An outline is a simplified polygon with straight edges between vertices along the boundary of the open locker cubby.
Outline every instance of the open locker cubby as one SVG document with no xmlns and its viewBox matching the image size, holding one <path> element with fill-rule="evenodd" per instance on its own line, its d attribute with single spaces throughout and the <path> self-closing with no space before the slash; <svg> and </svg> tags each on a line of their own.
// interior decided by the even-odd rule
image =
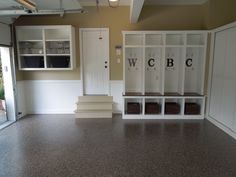
<svg viewBox="0 0 236 177">
<path fill-rule="evenodd" d="M 203 111 L 204 103 L 204 98 L 200 97 L 198 98 L 185 98 L 184 105 L 185 105 L 184 108 L 184 114 L 187 115 L 199 115 L 203 114 L 204 110 Z"/>
<path fill-rule="evenodd" d="M 144 35 L 142 34 L 126 34 L 125 39 L 125 45 L 130 46 L 138 46 L 143 45 L 144 39 Z"/>
<path fill-rule="evenodd" d="M 125 98 L 125 114 L 135 115 L 142 114 L 143 100 L 142 98 Z"/>
<path fill-rule="evenodd" d="M 47 56 L 47 67 L 50 68 L 70 68 L 70 56 Z"/>
<path fill-rule="evenodd" d="M 20 57 L 20 61 L 21 65 L 19 65 L 23 68 L 44 68 L 45 66 L 44 61 L 44 57 L 42 56 L 22 56 Z"/>
<path fill-rule="evenodd" d="M 183 100 L 182 98 L 166 98 L 165 101 L 165 112 L 163 112 L 167 115 L 180 115 L 182 114 Z"/>
<path fill-rule="evenodd" d="M 168 47 L 166 48 L 165 59 L 165 82 L 164 89 L 165 95 L 170 96 L 177 96 L 182 95 L 183 79 L 183 70 L 184 66 L 183 64 L 184 48 L 182 47 Z"/>
<path fill-rule="evenodd" d="M 21 54 L 24 55 L 28 55 L 26 54 L 30 55 L 32 54 L 37 55 L 41 55 L 39 54 L 43 55 L 44 51 L 43 46 L 43 42 L 41 41 L 20 41 L 19 44 L 20 47 L 19 48 Z"/>
<path fill-rule="evenodd" d="M 20 29 L 19 28 L 16 32 L 18 39 L 18 41 L 43 41 L 43 29 L 37 29 L 37 27 L 33 27 L 30 29 L 24 28 Z"/>
<path fill-rule="evenodd" d="M 125 51 L 125 74 L 126 72 L 125 79 L 125 95 L 142 95 L 143 91 L 143 74 L 142 70 L 143 64 L 143 52 L 142 48 L 126 48 Z"/>
<path fill-rule="evenodd" d="M 202 47 L 187 47 L 186 51 L 185 70 L 184 91 L 184 95 L 203 95 L 203 91 L 204 73 L 204 66 L 205 62 L 204 57 L 204 48 Z"/>
<path fill-rule="evenodd" d="M 145 49 L 145 95 L 148 96 L 155 96 L 162 95 L 162 58 L 163 48 L 159 47 L 160 48 L 152 47 L 148 47 L 146 48 Z"/>
<path fill-rule="evenodd" d="M 205 64 L 207 37 L 207 32 L 203 31 L 123 31 L 123 46 L 124 50 L 123 55 L 124 63 L 124 71 L 123 75 L 124 85 L 123 95 L 124 102 L 123 119 L 135 118 L 152 119 L 204 119 L 204 113 L 205 104 L 204 89 Z M 128 110 L 137 109 L 139 114 Z"/>
<path fill-rule="evenodd" d="M 176 46 L 180 45 L 184 45 L 184 35 L 182 34 L 166 34 L 166 45 L 178 45 Z"/>
<path fill-rule="evenodd" d="M 163 100 L 162 98 L 145 98 L 145 111 L 144 111 L 146 115 L 158 115 L 162 114 Z"/>
<path fill-rule="evenodd" d="M 206 37 L 205 35 L 207 34 L 196 34 L 192 33 L 194 34 L 187 34 L 187 45 L 205 45 L 206 41 L 206 39 L 205 41 Z"/>
<path fill-rule="evenodd" d="M 159 46 L 163 45 L 163 35 L 161 34 L 146 34 L 145 37 L 145 45 L 148 46 Z"/>
</svg>

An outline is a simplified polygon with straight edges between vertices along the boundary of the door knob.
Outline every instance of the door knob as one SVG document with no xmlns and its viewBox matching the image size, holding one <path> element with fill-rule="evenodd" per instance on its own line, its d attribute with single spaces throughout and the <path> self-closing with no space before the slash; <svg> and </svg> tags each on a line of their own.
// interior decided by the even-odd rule
<svg viewBox="0 0 236 177">
<path fill-rule="evenodd" d="M 107 61 L 105 61 L 105 64 L 107 64 Z"/>
<path fill-rule="evenodd" d="M 104 67 L 107 68 L 107 66 Z"/>
</svg>

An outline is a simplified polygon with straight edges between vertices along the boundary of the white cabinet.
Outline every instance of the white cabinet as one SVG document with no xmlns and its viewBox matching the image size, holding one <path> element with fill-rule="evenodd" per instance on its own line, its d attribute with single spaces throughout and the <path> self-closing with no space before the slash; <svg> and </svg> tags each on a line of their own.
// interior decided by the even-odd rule
<svg viewBox="0 0 236 177">
<path fill-rule="evenodd" d="M 123 75 L 124 79 L 124 88 L 123 97 L 124 101 L 123 118 L 204 118 L 205 98 L 203 91 L 204 91 L 205 60 L 207 40 L 207 32 L 201 31 L 123 31 L 124 61 L 124 71 Z"/>
<path fill-rule="evenodd" d="M 16 29 L 17 44 L 18 52 L 18 61 L 20 70 L 72 70 L 75 66 L 76 57 L 75 54 L 75 30 L 73 26 L 67 25 L 62 25 L 58 26 L 17 26 Z"/>
<path fill-rule="evenodd" d="M 235 70 L 236 62 L 235 58 L 236 54 L 236 28 L 234 24 L 234 27 L 227 27 L 226 29 L 215 32 L 214 43 L 213 59 L 212 72 L 211 80 L 209 90 L 209 111 L 208 116 L 216 120 L 221 124 L 222 124 L 232 131 L 236 132 L 236 74 Z"/>
</svg>

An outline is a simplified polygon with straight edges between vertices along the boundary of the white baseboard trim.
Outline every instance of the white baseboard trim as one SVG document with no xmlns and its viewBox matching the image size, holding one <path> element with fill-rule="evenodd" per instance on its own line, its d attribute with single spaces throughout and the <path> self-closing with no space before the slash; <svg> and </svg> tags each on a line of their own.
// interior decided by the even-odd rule
<svg viewBox="0 0 236 177">
<path fill-rule="evenodd" d="M 209 116 L 206 117 L 207 119 L 208 120 L 213 124 L 219 128 L 232 137 L 236 140 L 236 132 L 235 132 L 228 127 L 218 121 L 213 118 Z"/>
<path fill-rule="evenodd" d="M 26 98 L 25 93 L 26 95 L 25 90 L 26 82 L 24 81 L 17 81 L 16 84 L 16 101 L 17 105 L 16 109 L 17 115 L 17 119 L 19 119 L 27 115 L 28 114 L 27 107 Z"/>
<path fill-rule="evenodd" d="M 40 109 L 42 110 L 38 109 L 34 109 L 36 110 L 33 110 L 33 112 L 29 112 L 28 114 L 74 114 L 74 110 L 68 110 L 54 109 L 47 109 L 49 110 L 45 109 Z"/>
</svg>

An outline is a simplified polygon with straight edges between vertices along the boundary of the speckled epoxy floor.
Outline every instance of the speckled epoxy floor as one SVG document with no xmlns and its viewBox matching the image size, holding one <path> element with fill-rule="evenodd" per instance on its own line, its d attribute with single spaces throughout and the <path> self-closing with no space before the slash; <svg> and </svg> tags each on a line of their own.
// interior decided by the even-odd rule
<svg viewBox="0 0 236 177">
<path fill-rule="evenodd" d="M 34 115 L 25 118 L 0 132 L 0 176 L 3 177 L 152 177 L 236 177 L 236 141 L 217 128 L 207 121 L 163 120 L 122 120 L 120 116 L 116 116 L 112 119 L 85 119 L 75 120 L 72 115 Z"/>
</svg>

